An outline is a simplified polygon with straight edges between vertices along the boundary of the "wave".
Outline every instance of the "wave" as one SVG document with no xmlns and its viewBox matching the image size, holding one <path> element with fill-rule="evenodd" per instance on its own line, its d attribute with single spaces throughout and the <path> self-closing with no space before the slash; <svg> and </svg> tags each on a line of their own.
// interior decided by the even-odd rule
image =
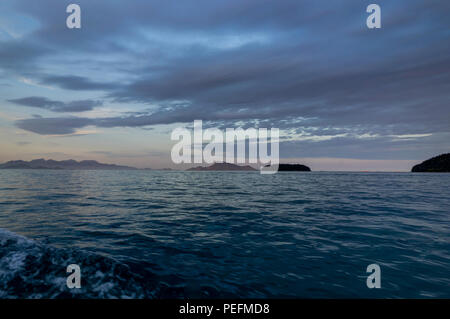
<svg viewBox="0 0 450 319">
<path fill-rule="evenodd" d="M 145 275 L 133 272 L 128 266 L 110 258 L 77 249 L 64 249 L 52 247 L 29 239 L 25 237 L 0 228 L 0 298 L 52 299 L 59 298 L 156 298 L 159 290 L 156 284 L 148 281 Z M 69 289 L 66 283 L 67 277 L 71 274 L 66 272 L 66 267 L 71 264 L 78 264 L 81 269 L 81 289 Z"/>
</svg>

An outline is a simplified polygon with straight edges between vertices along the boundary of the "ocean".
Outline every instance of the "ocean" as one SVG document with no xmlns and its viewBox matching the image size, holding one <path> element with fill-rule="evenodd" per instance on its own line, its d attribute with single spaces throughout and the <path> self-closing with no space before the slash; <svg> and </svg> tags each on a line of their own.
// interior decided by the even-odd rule
<svg viewBox="0 0 450 319">
<path fill-rule="evenodd" d="M 0 298 L 450 298 L 450 174 L 313 172 L 309 173 L 283 172 L 273 175 L 261 175 L 257 172 L 102 171 L 38 170 L 1 170 L 0 175 Z M 78 264 L 81 270 L 81 289 L 68 289 L 66 284 L 68 264 Z M 381 271 L 381 289 L 369 289 L 366 284 L 368 274 L 365 269 L 371 264 L 379 264 Z"/>
</svg>

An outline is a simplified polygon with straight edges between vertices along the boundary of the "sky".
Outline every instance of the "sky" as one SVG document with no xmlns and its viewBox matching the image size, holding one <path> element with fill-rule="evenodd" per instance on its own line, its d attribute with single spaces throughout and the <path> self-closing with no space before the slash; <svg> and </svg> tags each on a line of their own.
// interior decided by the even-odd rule
<svg viewBox="0 0 450 319">
<path fill-rule="evenodd" d="M 170 160 L 170 151 L 175 142 L 169 139 L 174 128 L 192 125 L 194 120 L 203 120 L 207 127 L 279 128 L 281 133 L 280 154 L 281 162 L 301 162 L 316 170 L 346 170 L 407 171 L 415 164 L 433 156 L 450 151 L 450 2 L 430 0 L 367 1 L 355 0 L 318 1 L 282 0 L 198 0 L 194 1 L 82 0 L 1 0 L 0 8 L 0 162 L 21 159 L 94 159 L 102 162 L 151 168 L 178 167 Z M 366 7 L 373 2 L 381 6 L 381 29 L 368 29 Z M 66 8 L 71 2 L 81 6 L 81 29 L 68 29 Z"/>
</svg>

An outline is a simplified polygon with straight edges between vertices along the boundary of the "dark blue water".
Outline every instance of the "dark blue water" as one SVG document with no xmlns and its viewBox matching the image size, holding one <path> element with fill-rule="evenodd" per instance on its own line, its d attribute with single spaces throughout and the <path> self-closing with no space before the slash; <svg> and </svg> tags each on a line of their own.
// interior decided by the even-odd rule
<svg viewBox="0 0 450 319">
<path fill-rule="evenodd" d="M 71 297 L 100 298 L 246 297 L 299 298 L 369 297 L 380 298 L 404 297 L 409 298 L 450 297 L 450 174 L 367 173 L 281 173 L 269 175 L 247 172 L 76 171 L 24 170 L 2 170 L 0 174 L 0 297 L 43 298 Z M 82 274 L 82 290 L 69 290 L 66 286 L 66 266 L 72 263 L 80 264 Z M 381 289 L 368 289 L 366 285 L 366 266 L 375 262 L 381 266 Z"/>
</svg>

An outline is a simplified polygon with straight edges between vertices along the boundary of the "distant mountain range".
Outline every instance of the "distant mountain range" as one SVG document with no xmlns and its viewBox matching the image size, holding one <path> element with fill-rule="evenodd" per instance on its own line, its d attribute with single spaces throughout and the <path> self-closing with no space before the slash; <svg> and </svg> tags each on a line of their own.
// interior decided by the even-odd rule
<svg viewBox="0 0 450 319">
<path fill-rule="evenodd" d="M 411 171 L 414 172 L 450 172 L 450 153 L 446 153 L 448 154 L 442 154 L 438 156 L 432 158 L 425 161 L 420 164 L 414 166 Z"/>
<path fill-rule="evenodd" d="M 250 166 L 241 166 L 229 163 L 216 163 L 212 165 L 211 166 L 205 167 L 200 166 L 188 169 L 188 171 L 256 171 L 256 169 Z"/>
<path fill-rule="evenodd" d="M 0 164 L 0 169 L 50 169 L 73 170 L 139 170 L 137 168 L 112 164 L 101 163 L 94 160 L 75 161 L 71 159 L 62 161 L 39 159 L 29 161 L 15 160 Z M 216 163 L 206 167 L 200 166 L 191 168 L 187 171 L 256 171 L 258 170 L 248 165 L 242 166 L 229 163 Z M 311 171 L 309 167 L 299 164 L 279 164 L 279 168 L 278 171 Z M 162 171 L 170 171 L 170 168 L 166 168 Z M 150 168 L 142 169 L 143 170 L 151 170 Z"/>
<path fill-rule="evenodd" d="M 108 164 L 100 163 L 94 160 L 74 161 L 76 160 L 66 160 L 60 161 L 40 159 L 29 161 L 23 161 L 19 160 L 15 161 L 10 161 L 0 165 L 0 169 L 55 169 L 78 170 L 136 170 L 136 168 L 131 167 L 127 166 L 123 166 L 112 164 Z"/>
</svg>

